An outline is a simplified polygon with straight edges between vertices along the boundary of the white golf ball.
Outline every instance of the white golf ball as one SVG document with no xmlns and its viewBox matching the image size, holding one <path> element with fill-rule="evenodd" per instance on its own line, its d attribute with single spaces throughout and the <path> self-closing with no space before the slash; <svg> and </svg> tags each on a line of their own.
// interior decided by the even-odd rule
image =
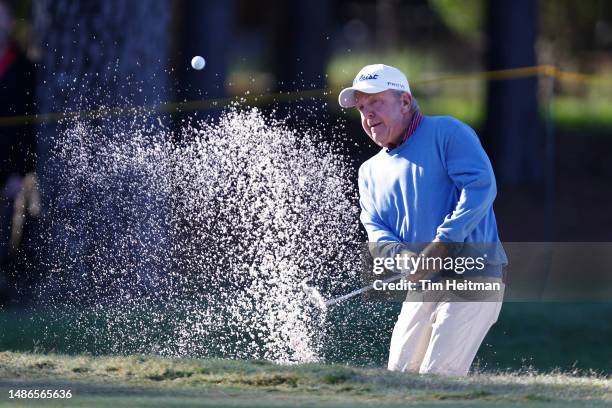
<svg viewBox="0 0 612 408">
<path fill-rule="evenodd" d="M 204 68 L 206 63 L 204 58 L 200 56 L 194 56 L 191 61 L 191 65 L 193 69 L 198 70 L 200 70 Z"/>
</svg>

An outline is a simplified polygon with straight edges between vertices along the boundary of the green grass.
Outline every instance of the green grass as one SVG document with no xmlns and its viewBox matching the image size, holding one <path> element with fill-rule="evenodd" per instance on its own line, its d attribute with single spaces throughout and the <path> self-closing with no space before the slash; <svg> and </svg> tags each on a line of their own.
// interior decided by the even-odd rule
<svg viewBox="0 0 612 408">
<path fill-rule="evenodd" d="M 71 400 L 37 400 L 35 405 L 54 406 L 113 406 L 117 408 L 125 406 L 316 406 L 326 407 L 393 406 L 522 406 L 526 407 L 553 406 L 609 406 L 612 402 L 612 379 L 600 377 L 577 377 L 560 374 L 526 375 L 506 374 L 479 374 L 463 378 L 419 375 L 390 372 L 382 369 L 318 364 L 282 366 L 263 361 L 235 361 L 215 359 L 175 359 L 147 356 L 122 356 L 102 357 L 2 352 L 0 358 L 0 406 L 34 405 L 32 400 L 8 400 L 8 389 L 70 389 L 73 395 Z"/>
<path fill-rule="evenodd" d="M 608 95 L 606 100 L 594 96 L 590 97 L 574 97 L 561 95 L 555 98 L 553 107 L 555 122 L 555 126 L 568 129 L 612 128 L 612 104 L 609 103 L 610 96 Z M 609 90 L 612 94 L 612 89 Z"/>
<path fill-rule="evenodd" d="M 455 68 L 446 66 L 436 53 L 411 49 L 384 53 L 347 51 L 333 55 L 328 64 L 328 87 L 337 90 L 350 85 L 356 73 L 365 65 L 378 62 L 396 66 L 406 73 L 413 91 L 425 113 L 432 115 L 450 115 L 468 123 L 474 127 L 480 127 L 484 124 L 486 104 L 486 80 L 474 77 L 451 79 L 445 78 L 463 74 L 474 74 L 484 69 L 476 65 L 467 71 L 457 72 Z M 565 81 L 558 87 L 553 104 L 554 127 L 568 129 L 601 129 L 612 128 L 612 105 L 608 102 L 612 93 L 610 74 L 603 74 L 596 77 L 607 83 L 603 85 L 594 83 L 584 83 Z M 338 95 L 334 94 L 330 98 L 330 105 L 334 110 L 338 109 L 335 102 Z M 546 109 L 543 99 L 541 110 Z"/>
<path fill-rule="evenodd" d="M 390 52 L 362 52 L 351 50 L 346 50 L 332 56 L 328 63 L 326 77 L 327 88 L 332 91 L 327 95 L 328 108 L 337 114 L 341 110 L 337 103 L 337 94 L 339 90 L 351 84 L 355 74 L 365 65 L 378 62 L 396 66 L 407 74 L 413 93 L 417 98 L 424 112 L 429 115 L 446 115 L 453 116 L 477 128 L 483 127 L 486 116 L 486 80 L 473 76 L 484 69 L 476 63 L 470 68 L 465 68 L 459 73 L 455 67 L 446 66 L 441 57 L 434 53 L 420 50 L 406 50 Z M 597 74 L 600 83 L 595 82 L 589 83 L 565 81 L 557 86 L 553 104 L 553 123 L 555 128 L 573 130 L 599 131 L 612 128 L 612 105 L 608 102 L 612 93 L 612 78 L 606 74 Z M 228 82 L 228 92 L 232 95 L 242 96 L 247 92 L 254 94 L 269 94 L 274 87 L 274 77 L 259 67 L 237 65 L 231 71 Z M 543 118 L 548 104 L 541 88 L 540 108 Z M 356 110 L 348 110 L 348 114 L 354 117 L 358 117 Z"/>
<path fill-rule="evenodd" d="M 592 370 L 611 375 L 612 351 L 608 340 L 612 337 L 612 303 L 510 303 L 504 304 L 498 321 L 491 329 L 479 351 L 475 365 L 478 369 L 525 371 L 532 369 L 543 371 L 559 370 L 588 372 Z M 115 316 L 111 312 L 106 319 L 101 315 L 89 316 L 87 309 L 75 316 L 75 310 L 57 310 L 53 313 L 40 309 L 34 314 L 12 309 L 0 314 L 0 349 L 25 352 L 52 352 L 72 354 L 91 353 L 95 355 L 113 354 L 119 350 L 124 353 L 150 352 L 158 342 L 169 346 L 177 337 L 164 325 L 149 324 L 150 316 L 133 315 L 134 324 L 129 327 L 107 328 Z M 329 315 L 330 327 L 323 340 L 322 356 L 326 362 L 358 365 L 385 366 L 390 336 L 401 304 L 363 302 L 356 300 L 331 310 Z M 212 332 L 202 339 L 202 344 L 212 344 L 206 357 L 216 356 L 215 345 L 223 333 Z M 181 319 L 177 313 L 163 309 L 156 312 L 158 316 L 167 316 L 171 319 Z M 148 324 L 147 333 L 135 332 L 141 324 Z M 112 347 L 120 343 L 120 348 Z"/>
</svg>

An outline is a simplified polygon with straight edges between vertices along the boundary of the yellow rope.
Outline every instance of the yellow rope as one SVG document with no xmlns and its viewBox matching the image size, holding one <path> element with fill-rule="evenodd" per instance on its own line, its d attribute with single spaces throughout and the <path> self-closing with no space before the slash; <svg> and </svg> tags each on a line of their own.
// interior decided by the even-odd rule
<svg viewBox="0 0 612 408">
<path fill-rule="evenodd" d="M 274 94 L 250 95 L 228 98 L 189 101 L 185 102 L 168 102 L 157 105 L 135 107 L 119 107 L 89 111 L 71 112 L 60 112 L 44 114 L 4 117 L 0 117 L 0 126 L 35 125 L 46 123 L 53 123 L 66 118 L 92 118 L 109 115 L 118 115 L 142 111 L 165 112 L 170 113 L 219 108 L 228 104 L 233 101 L 240 101 L 252 105 L 268 104 L 274 102 L 285 102 L 302 100 L 336 94 L 341 90 L 328 88 L 303 91 L 278 93 Z M 552 77 L 561 82 L 571 82 L 588 83 L 603 86 L 612 86 L 612 80 L 607 78 L 599 78 L 593 75 L 580 73 L 562 71 L 553 65 L 541 65 L 539 66 L 525 67 L 492 71 L 487 71 L 423 79 L 412 80 L 412 84 L 423 84 L 470 79 L 501 80 L 535 76 Z"/>
</svg>

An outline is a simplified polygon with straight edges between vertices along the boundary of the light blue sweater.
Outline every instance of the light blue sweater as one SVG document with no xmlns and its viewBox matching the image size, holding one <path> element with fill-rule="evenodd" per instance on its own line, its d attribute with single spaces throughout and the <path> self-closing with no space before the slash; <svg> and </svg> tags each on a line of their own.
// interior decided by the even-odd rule
<svg viewBox="0 0 612 408">
<path fill-rule="evenodd" d="M 486 270 L 465 272 L 465 276 L 501 276 L 502 266 L 508 262 L 498 236 L 496 221 L 492 206 L 496 193 L 496 183 L 491 164 L 475 133 L 470 127 L 451 117 L 426 116 L 410 138 L 395 149 L 384 149 L 364 163 L 359 170 L 359 187 L 361 211 L 360 218 L 368 234 L 368 241 L 372 243 L 428 243 L 437 238 L 445 242 L 491 244 L 492 251 L 487 252 Z"/>
</svg>

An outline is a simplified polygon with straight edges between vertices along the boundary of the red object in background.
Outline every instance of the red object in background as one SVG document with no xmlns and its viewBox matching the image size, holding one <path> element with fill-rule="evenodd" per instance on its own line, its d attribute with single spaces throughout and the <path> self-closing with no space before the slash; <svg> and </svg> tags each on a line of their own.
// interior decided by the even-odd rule
<svg viewBox="0 0 612 408">
<path fill-rule="evenodd" d="M 10 44 L 3 53 L 0 53 L 0 117 L 9 117 L 29 115 L 34 113 L 35 73 L 34 65 L 14 44 Z M 29 172 L 34 171 L 35 167 L 34 154 L 36 150 L 35 132 L 33 127 L 24 122 L 22 125 L 0 126 L 0 190 L 4 184 L 8 176 L 13 173 L 23 176 Z"/>
<path fill-rule="evenodd" d="M 15 62 L 17 55 L 13 48 L 11 47 L 10 46 L 0 58 L 0 78 L 3 77 L 13 63 Z"/>
</svg>

